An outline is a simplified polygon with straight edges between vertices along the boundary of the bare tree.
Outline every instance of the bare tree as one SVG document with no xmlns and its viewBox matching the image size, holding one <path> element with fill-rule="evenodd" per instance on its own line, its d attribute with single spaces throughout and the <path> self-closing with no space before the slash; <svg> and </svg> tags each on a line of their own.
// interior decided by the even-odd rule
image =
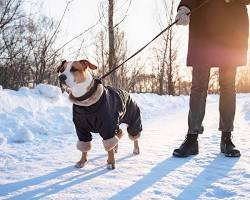
<svg viewBox="0 0 250 200">
<path fill-rule="evenodd" d="M 20 9 L 22 1 L 23 0 L 0 0 L 0 30 L 2 30 L 7 26 L 14 21 L 19 19 L 20 17 Z"/>
<path fill-rule="evenodd" d="M 121 20 L 115 20 L 115 16 L 120 8 L 116 9 L 117 1 L 109 0 L 107 7 L 108 17 L 108 24 L 102 24 L 104 29 L 99 32 L 97 37 L 96 48 L 96 53 L 97 57 L 96 60 L 98 64 L 101 68 L 99 69 L 98 73 L 102 75 L 111 70 L 119 64 L 123 62 L 128 57 L 128 53 L 127 44 L 124 32 L 120 30 L 119 25 L 125 20 L 129 8 L 132 1 L 124 1 L 129 3 L 128 7 L 124 15 Z M 131 77 L 135 78 L 136 75 L 138 75 L 139 68 L 136 69 L 135 65 L 139 64 L 137 63 L 131 64 L 132 62 L 125 64 L 120 68 L 104 80 L 105 82 L 110 84 L 116 87 L 125 89 L 130 90 L 133 86 L 133 81 Z M 104 4 L 101 4 L 101 10 L 105 10 Z M 114 21 L 120 21 L 117 23 Z"/>
<path fill-rule="evenodd" d="M 55 34 L 55 22 L 47 17 L 39 17 L 36 21 L 27 15 L 22 10 L 22 1 L 12 0 L 5 0 L 0 2 L 5 6 L 1 7 L 0 8 L 1 21 L 0 38 L 0 84 L 5 88 L 12 88 L 16 89 L 22 86 L 33 86 L 42 82 L 54 84 L 56 83 L 55 79 L 56 75 L 54 68 L 53 68 L 58 57 L 53 47 L 56 37 L 52 38 L 51 36 Z"/>
<path fill-rule="evenodd" d="M 250 81 L 249 76 L 250 72 L 250 68 L 248 65 L 247 67 L 243 67 L 238 69 L 236 81 L 236 91 L 240 93 L 249 93 L 250 91 Z"/>
<path fill-rule="evenodd" d="M 55 65 L 57 58 L 59 55 L 55 52 L 55 48 L 53 48 L 54 42 L 55 44 L 56 36 L 52 39 L 51 35 L 54 34 L 55 26 L 54 21 L 46 17 L 42 17 L 39 22 L 34 23 L 31 19 L 28 25 L 32 27 L 33 28 L 29 28 L 28 37 L 27 36 L 28 43 L 30 47 L 31 53 L 30 58 L 30 67 L 32 78 L 34 85 L 36 85 L 43 82 L 51 83 L 55 84 L 55 78 L 52 77 L 56 75 L 53 65 L 54 66 Z"/>
<path fill-rule="evenodd" d="M 109 44 L 109 59 L 108 57 L 109 63 L 109 70 L 112 70 L 114 67 L 116 63 L 115 62 L 115 43 L 114 28 L 114 24 L 113 20 L 114 16 L 114 0 L 109 0 L 108 17 L 108 26 Z M 110 75 L 111 84 L 114 86 L 116 85 L 115 72 Z"/>
<path fill-rule="evenodd" d="M 156 59 L 158 67 L 158 82 L 159 88 L 157 93 L 161 95 L 166 94 L 171 95 L 175 95 L 176 91 L 176 86 L 175 84 L 181 80 L 178 76 L 178 65 L 176 64 L 177 56 L 177 47 L 175 41 L 176 40 L 175 33 L 173 27 L 169 29 L 163 34 L 161 42 L 154 49 L 154 51 L 156 55 Z M 174 19 L 174 11 L 175 7 L 174 0 L 169 1 L 171 2 L 162 1 L 165 7 L 166 16 L 167 20 L 167 25 L 169 25 L 173 23 Z M 166 23 L 161 23 L 159 20 L 159 23 L 162 29 L 164 27 Z"/>
</svg>

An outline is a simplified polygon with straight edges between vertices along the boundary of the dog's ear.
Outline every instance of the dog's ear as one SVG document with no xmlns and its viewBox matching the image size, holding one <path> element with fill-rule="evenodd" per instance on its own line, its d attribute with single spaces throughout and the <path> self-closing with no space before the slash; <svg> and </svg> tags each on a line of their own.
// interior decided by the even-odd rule
<svg viewBox="0 0 250 200">
<path fill-rule="evenodd" d="M 57 67 L 57 73 L 61 72 L 62 69 L 64 65 L 67 61 L 65 60 L 63 60 L 60 66 Z"/>
<path fill-rule="evenodd" d="M 80 60 L 80 62 L 83 66 L 87 66 L 88 67 L 92 70 L 96 70 L 97 68 L 97 66 L 91 63 L 87 60 Z"/>
</svg>

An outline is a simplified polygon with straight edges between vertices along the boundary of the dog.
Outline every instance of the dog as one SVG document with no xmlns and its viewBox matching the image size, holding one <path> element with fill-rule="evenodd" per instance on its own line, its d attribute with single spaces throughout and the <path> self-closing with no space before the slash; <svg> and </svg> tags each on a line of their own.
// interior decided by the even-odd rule
<svg viewBox="0 0 250 200">
<path fill-rule="evenodd" d="M 69 96 L 70 101 L 73 103 L 73 120 L 79 141 L 77 143 L 77 149 L 82 152 L 82 156 L 79 162 L 75 163 L 77 168 L 83 168 L 86 164 L 88 160 L 88 153 L 91 149 L 92 133 L 99 133 L 103 140 L 104 149 L 108 152 L 107 169 L 115 169 L 115 154 L 118 150 L 118 143 L 123 135 L 122 130 L 118 127 L 122 123 L 127 124 L 127 130 L 129 137 L 134 143 L 133 154 L 139 154 L 140 152 L 138 141 L 141 135 L 142 129 L 140 109 L 127 92 L 108 86 L 103 85 L 100 80 L 94 78 L 91 72 L 97 69 L 97 66 L 91 63 L 87 60 L 72 61 L 70 62 L 64 60 L 57 69 L 59 79 L 60 83 L 68 88 Z"/>
</svg>

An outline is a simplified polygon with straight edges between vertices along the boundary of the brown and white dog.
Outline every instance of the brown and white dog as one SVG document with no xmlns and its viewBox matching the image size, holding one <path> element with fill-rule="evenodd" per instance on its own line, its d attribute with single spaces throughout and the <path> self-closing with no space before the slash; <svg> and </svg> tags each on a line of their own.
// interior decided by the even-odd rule
<svg viewBox="0 0 250 200">
<path fill-rule="evenodd" d="M 115 169 L 115 158 L 114 153 L 117 152 L 119 139 L 124 135 L 119 127 L 120 123 L 126 123 L 129 137 L 134 143 L 134 147 L 133 154 L 139 154 L 139 147 L 138 140 L 141 134 L 142 129 L 140 111 L 139 107 L 136 104 L 131 98 L 129 94 L 124 91 L 107 86 L 105 86 L 95 79 L 90 72 L 97 69 L 97 67 L 86 60 L 82 60 L 71 62 L 63 61 L 61 65 L 57 68 L 60 83 L 66 85 L 68 88 L 70 100 L 73 102 L 73 119 L 78 137 L 77 148 L 82 152 L 82 156 L 79 162 L 77 162 L 76 167 L 80 168 L 84 167 L 88 159 L 87 158 L 88 152 L 91 148 L 92 132 L 96 132 L 100 134 L 103 139 L 103 144 L 105 149 L 108 153 L 107 168 L 110 169 Z"/>
</svg>

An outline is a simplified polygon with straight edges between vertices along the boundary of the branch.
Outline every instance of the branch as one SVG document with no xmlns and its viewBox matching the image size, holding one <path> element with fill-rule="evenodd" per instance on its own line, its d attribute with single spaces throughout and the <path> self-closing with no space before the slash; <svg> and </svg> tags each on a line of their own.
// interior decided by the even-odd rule
<svg viewBox="0 0 250 200">
<path fill-rule="evenodd" d="M 121 21 L 117 23 L 114 27 L 115 28 L 118 26 L 125 20 L 128 15 L 127 15 L 130 7 L 131 7 L 132 0 L 130 0 L 128 7 L 123 18 L 121 19 L 123 20 L 119 20 Z"/>
<path fill-rule="evenodd" d="M 57 25 L 56 29 L 49 40 L 47 45 L 46 48 L 47 49 L 50 45 L 54 37 L 57 33 L 60 26 L 65 16 L 67 10 L 69 6 L 74 0 L 69 0 L 66 6 L 62 16 L 60 20 L 58 25 Z"/>
</svg>

